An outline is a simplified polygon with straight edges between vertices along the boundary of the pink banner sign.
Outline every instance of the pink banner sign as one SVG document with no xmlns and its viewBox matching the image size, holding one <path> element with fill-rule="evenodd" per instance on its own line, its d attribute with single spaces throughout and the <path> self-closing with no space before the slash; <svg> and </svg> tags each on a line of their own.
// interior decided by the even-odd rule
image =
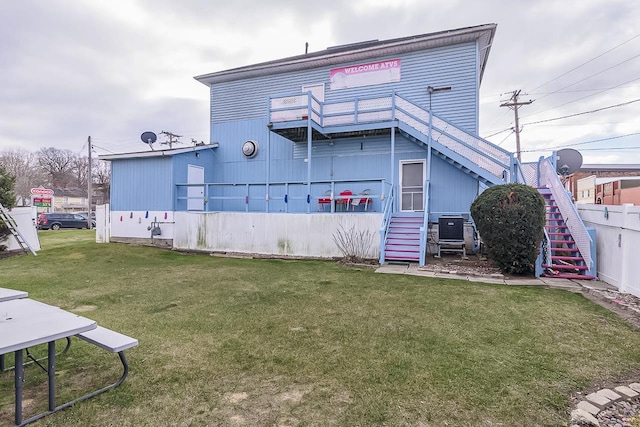
<svg viewBox="0 0 640 427">
<path fill-rule="evenodd" d="M 338 68 L 330 70 L 330 90 L 342 89 L 381 84 L 400 81 L 401 73 L 401 62 L 400 58 L 356 65 Z"/>
</svg>

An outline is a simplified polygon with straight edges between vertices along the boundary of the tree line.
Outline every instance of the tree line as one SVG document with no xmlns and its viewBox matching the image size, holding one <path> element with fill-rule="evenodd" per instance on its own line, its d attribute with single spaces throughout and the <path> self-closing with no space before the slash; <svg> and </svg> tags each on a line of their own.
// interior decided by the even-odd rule
<svg viewBox="0 0 640 427">
<path fill-rule="evenodd" d="M 32 152 L 22 149 L 13 149 L 0 152 L 0 165 L 6 174 L 13 177 L 15 199 L 18 206 L 28 205 L 30 201 L 30 188 L 43 187 L 65 192 L 72 192 L 86 196 L 89 178 L 88 157 L 77 154 L 69 150 L 47 147 L 36 152 Z M 108 162 L 92 158 L 92 169 L 91 174 L 94 202 L 98 204 L 108 203 L 110 186 L 110 166 Z"/>
</svg>

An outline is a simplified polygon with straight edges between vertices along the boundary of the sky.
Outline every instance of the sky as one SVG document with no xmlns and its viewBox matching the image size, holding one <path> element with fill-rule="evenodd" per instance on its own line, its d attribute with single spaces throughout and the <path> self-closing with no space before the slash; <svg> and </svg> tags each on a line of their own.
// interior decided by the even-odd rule
<svg viewBox="0 0 640 427">
<path fill-rule="evenodd" d="M 182 134 L 181 142 L 209 141 L 209 90 L 192 76 L 303 54 L 306 41 L 311 52 L 338 45 L 374 39 L 382 40 L 492 23 L 498 24 L 480 90 L 480 136 L 515 152 L 514 112 L 499 105 L 508 100 L 513 90 L 521 90 L 520 101 L 534 101 L 519 108 L 522 161 L 532 161 L 559 148 L 578 148 L 586 163 L 640 163 L 640 25 L 640 3 L 627 0 L 582 0 L 573 3 L 554 0 L 393 0 L 234 0 L 22 0 L 0 2 L 0 82 L 0 151 L 19 149 L 36 151 L 44 147 L 68 149 L 79 154 L 86 153 L 89 135 L 97 154 L 143 151 L 140 134 L 146 130 Z"/>
</svg>

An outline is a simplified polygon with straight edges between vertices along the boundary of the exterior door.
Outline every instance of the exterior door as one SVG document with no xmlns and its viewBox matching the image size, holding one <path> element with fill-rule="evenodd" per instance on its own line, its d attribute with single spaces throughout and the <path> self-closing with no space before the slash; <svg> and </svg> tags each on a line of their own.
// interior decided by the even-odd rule
<svg viewBox="0 0 640 427">
<path fill-rule="evenodd" d="M 423 159 L 419 160 L 406 160 L 400 162 L 400 177 L 399 181 L 400 191 L 400 210 L 407 212 L 424 211 L 424 187 L 426 172 L 426 161 Z"/>
<path fill-rule="evenodd" d="M 187 189 L 187 210 L 192 211 L 204 211 L 204 186 L 189 186 Z M 188 164 L 188 171 L 187 184 L 204 184 L 204 167 Z"/>
</svg>

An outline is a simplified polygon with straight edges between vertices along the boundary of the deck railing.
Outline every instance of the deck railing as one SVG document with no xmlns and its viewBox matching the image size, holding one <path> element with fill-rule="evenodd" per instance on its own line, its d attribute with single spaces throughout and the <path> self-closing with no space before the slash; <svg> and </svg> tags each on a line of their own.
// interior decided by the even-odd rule
<svg viewBox="0 0 640 427">
<path fill-rule="evenodd" d="M 311 181 L 311 195 L 306 181 L 236 183 L 176 184 L 176 197 L 175 206 L 177 211 L 230 212 L 283 212 L 287 213 L 326 212 L 335 212 L 341 208 L 343 212 L 373 212 L 381 210 L 383 202 L 387 197 L 390 185 L 385 179 L 364 179 L 360 180 Z M 346 190 L 352 191 L 352 195 L 339 195 Z M 364 199 L 366 203 L 352 203 Z M 330 203 L 319 203 L 327 199 Z"/>
<path fill-rule="evenodd" d="M 325 128 L 397 120 L 402 122 L 419 132 L 426 137 L 429 129 L 430 111 L 395 93 L 388 96 L 366 97 L 337 102 L 321 102 L 309 92 L 304 94 L 293 94 L 271 97 L 269 101 L 269 121 L 273 123 L 311 120 L 321 127 Z M 462 129 L 434 114 L 432 118 L 432 140 L 464 157 L 504 182 L 509 182 L 514 163 L 512 153 Z"/>
</svg>

